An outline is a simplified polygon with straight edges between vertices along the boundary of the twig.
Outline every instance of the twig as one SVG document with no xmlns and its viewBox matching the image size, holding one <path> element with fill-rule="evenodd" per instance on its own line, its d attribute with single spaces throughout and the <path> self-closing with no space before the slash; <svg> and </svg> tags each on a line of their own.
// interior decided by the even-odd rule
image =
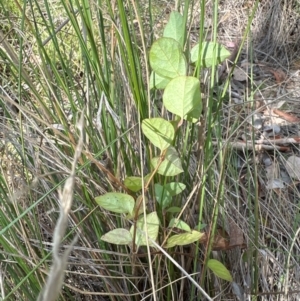
<svg viewBox="0 0 300 301">
<path fill-rule="evenodd" d="M 270 145 L 263 144 L 260 142 L 259 144 L 255 144 L 256 142 L 255 140 L 254 143 L 251 141 L 240 141 L 232 142 L 224 141 L 224 144 L 226 144 L 233 148 L 240 150 L 247 150 L 245 149 L 252 150 L 258 150 L 256 151 L 263 150 L 271 150 L 288 151 L 290 150 L 290 147 L 286 146 Z M 218 145 L 219 143 L 220 142 L 214 141 L 213 140 L 213 145 Z M 293 138 L 288 138 L 291 139 Z M 266 142 L 265 140 L 264 143 Z"/>
</svg>

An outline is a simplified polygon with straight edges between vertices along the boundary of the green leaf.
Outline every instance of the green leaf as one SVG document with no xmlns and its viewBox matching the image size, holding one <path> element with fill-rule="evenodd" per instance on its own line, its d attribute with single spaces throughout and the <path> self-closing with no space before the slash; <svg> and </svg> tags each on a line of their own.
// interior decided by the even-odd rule
<svg viewBox="0 0 300 301">
<path fill-rule="evenodd" d="M 195 229 L 202 230 L 207 227 L 207 224 L 203 223 L 198 223 L 198 224 L 195 228 Z"/>
<path fill-rule="evenodd" d="M 172 218 L 169 224 L 170 229 L 172 227 L 173 227 L 183 230 L 187 232 L 191 232 L 191 230 L 190 226 L 183 221 L 179 219 L 175 218 Z"/>
<path fill-rule="evenodd" d="M 152 88 L 159 89 L 165 89 L 165 88 L 170 81 L 171 80 L 170 78 L 166 78 L 159 75 L 152 71 L 150 75 L 150 89 L 154 89 Z"/>
<path fill-rule="evenodd" d="M 121 193 L 114 193 L 110 192 L 112 193 L 106 193 L 105 195 L 96 197 L 95 199 L 98 204 L 105 209 L 116 213 L 132 213 L 135 203 L 133 197 L 129 195 Z"/>
<path fill-rule="evenodd" d="M 202 112 L 202 101 L 200 100 L 198 105 L 193 108 L 192 111 L 188 113 L 186 118 L 185 119 L 190 122 L 194 123 L 198 121 L 200 116 L 201 116 Z"/>
<path fill-rule="evenodd" d="M 166 212 L 174 213 L 178 213 L 181 212 L 182 208 L 178 207 L 171 207 L 167 209 Z"/>
<path fill-rule="evenodd" d="M 124 179 L 124 183 L 125 187 L 126 187 L 131 190 L 131 191 L 136 192 L 142 189 L 142 178 L 140 177 L 136 177 L 132 176 Z"/>
<path fill-rule="evenodd" d="M 172 124 L 168 121 L 162 118 L 153 118 L 149 119 L 144 119 L 142 122 L 142 128 L 143 132 L 145 135 L 150 141 L 153 144 L 157 147 L 162 150 L 164 150 L 170 146 L 172 144 L 175 134 L 174 128 Z"/>
<path fill-rule="evenodd" d="M 187 66 L 186 59 L 184 55 L 181 47 L 179 43 L 175 40 L 171 38 L 161 38 L 154 42 L 150 50 L 149 58 L 151 67 L 155 73 L 163 77 L 168 78 L 174 78 L 178 76 L 186 74 Z"/>
<path fill-rule="evenodd" d="M 174 11 L 170 13 L 170 18 L 166 26 L 165 27 L 163 35 L 165 37 L 173 38 L 174 39 L 183 47 L 184 39 L 184 21 L 183 16 L 179 13 L 175 11 Z"/>
<path fill-rule="evenodd" d="M 157 183 L 154 185 L 155 191 L 155 196 L 158 203 L 161 207 L 163 209 L 167 207 L 168 207 L 172 200 L 172 196 L 170 194 L 165 188 L 165 187 Z"/>
<path fill-rule="evenodd" d="M 172 201 L 172 197 L 180 193 L 184 190 L 186 186 L 182 183 L 172 182 L 163 186 L 157 183 L 155 185 L 155 196 L 157 201 L 161 207 L 163 209 L 167 208 L 170 204 Z"/>
<path fill-rule="evenodd" d="M 200 83 L 198 79 L 194 77 L 188 76 L 180 76 L 171 80 L 167 86 L 164 93 L 163 98 L 163 102 L 167 110 L 179 116 L 184 119 L 187 119 L 188 115 L 191 111 L 196 109 L 201 112 L 202 110 L 201 98 L 200 89 Z"/>
<path fill-rule="evenodd" d="M 137 229 L 136 232 L 136 237 L 135 242 L 137 246 L 143 246 L 147 245 L 146 235 L 146 231 L 148 231 L 148 237 L 152 239 L 155 242 L 158 236 L 159 226 L 159 219 L 156 212 L 152 212 L 152 213 L 146 215 L 146 222 L 144 216 L 141 216 L 138 220 L 136 224 Z M 130 230 L 131 235 L 133 235 L 134 229 L 134 225 L 133 225 Z M 149 245 L 153 247 L 153 244 L 149 239 Z"/>
<path fill-rule="evenodd" d="M 215 259 L 209 259 L 207 263 L 207 267 L 218 277 L 224 280 L 231 282 L 233 281 L 232 277 L 229 271 L 222 263 Z"/>
<path fill-rule="evenodd" d="M 169 192 L 171 196 L 174 196 L 180 194 L 186 187 L 186 185 L 182 183 L 178 182 L 170 182 L 172 183 L 168 183 L 165 185 L 165 189 Z"/>
<path fill-rule="evenodd" d="M 125 187 L 126 187 L 131 190 L 131 191 L 136 192 L 142 189 L 142 183 L 143 179 L 140 177 L 131 176 L 124 179 L 124 183 Z M 150 176 L 151 175 L 146 175 L 144 178 L 144 184 L 146 184 Z"/>
<path fill-rule="evenodd" d="M 160 165 L 157 171 L 157 173 L 165 176 L 173 176 L 178 175 L 178 174 L 183 172 L 183 170 L 180 159 L 177 152 L 174 147 L 169 147 L 166 152 L 165 157 L 163 161 Z M 156 157 L 151 160 L 151 164 L 155 169 L 159 163 L 161 159 L 158 157 Z"/>
<path fill-rule="evenodd" d="M 219 64 L 225 60 L 226 58 L 230 56 L 230 53 L 225 47 L 218 43 L 208 42 L 204 42 L 202 43 L 201 56 L 201 66 L 205 68 L 211 67 L 213 64 L 214 48 L 217 47 L 217 48 L 216 52 L 217 56 L 214 63 Z M 198 61 L 199 49 L 199 43 L 192 48 L 191 53 L 191 62 L 195 62 Z"/>
<path fill-rule="evenodd" d="M 109 243 L 120 245 L 126 245 L 132 243 L 132 239 L 133 239 L 131 234 L 128 230 L 121 228 L 117 228 L 105 234 L 100 239 Z"/>
<path fill-rule="evenodd" d="M 133 212 L 128 214 L 126 217 L 126 219 L 130 220 L 131 219 L 135 219 L 136 215 L 138 216 L 144 212 L 144 206 L 147 207 L 147 205 L 149 202 L 147 197 L 145 195 L 144 198 L 144 202 L 143 200 L 143 196 L 141 195 L 139 195 L 135 203 L 135 206 Z"/>
<path fill-rule="evenodd" d="M 200 239 L 204 234 L 195 230 L 193 230 L 189 233 L 184 233 L 171 236 L 167 241 L 165 248 L 170 248 L 179 245 L 186 245 L 194 242 Z"/>
</svg>

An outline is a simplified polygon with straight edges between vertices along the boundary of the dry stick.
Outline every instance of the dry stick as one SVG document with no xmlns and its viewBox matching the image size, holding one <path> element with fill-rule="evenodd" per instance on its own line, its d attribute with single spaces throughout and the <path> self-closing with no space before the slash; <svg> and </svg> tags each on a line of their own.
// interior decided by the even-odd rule
<svg viewBox="0 0 300 301">
<path fill-rule="evenodd" d="M 233 148 L 240 150 L 244 150 L 248 149 L 253 150 L 272 150 L 287 151 L 291 148 L 287 146 L 268 145 L 262 144 L 257 144 L 253 145 L 252 142 L 248 141 L 238 141 L 234 142 L 224 141 L 223 144 L 229 145 Z M 218 142 L 214 141 L 213 140 L 213 145 L 218 145 Z M 288 143 L 299 143 L 300 143 L 300 142 L 292 141 Z M 287 140 L 285 139 L 281 139 L 285 141 Z M 288 142 L 280 142 L 282 143 L 286 143 Z M 275 142 L 270 142 L 270 144 L 273 143 Z M 288 138 L 291 139 L 293 138 Z"/>
<path fill-rule="evenodd" d="M 300 142 L 300 137 L 293 137 L 291 138 L 285 138 L 271 139 L 255 140 L 255 144 L 291 144 L 291 143 L 295 144 L 299 144 Z"/>
</svg>

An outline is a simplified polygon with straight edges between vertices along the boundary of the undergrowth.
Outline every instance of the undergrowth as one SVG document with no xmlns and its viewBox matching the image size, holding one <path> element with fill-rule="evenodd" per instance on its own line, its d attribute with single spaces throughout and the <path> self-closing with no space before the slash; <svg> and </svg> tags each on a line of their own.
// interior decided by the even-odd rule
<svg viewBox="0 0 300 301">
<path fill-rule="evenodd" d="M 175 1 L 93 1 L 83 0 L 61 1 L 32 1 L 1 3 L 0 43 L 1 95 L 1 145 L 0 276 L 1 300 L 131 300 L 279 300 L 289 297 L 296 301 L 299 287 L 298 245 L 299 197 L 296 181 L 290 182 L 286 190 L 266 188 L 267 168 L 263 165 L 267 158 L 285 164 L 288 156 L 275 146 L 260 152 L 256 146 L 258 131 L 254 124 L 258 109 L 256 96 L 267 87 L 266 80 L 257 84 L 254 71 L 255 55 L 255 31 L 253 27 L 266 4 L 256 0 L 246 9 L 247 16 L 237 38 L 220 37 L 220 25 L 228 17 L 220 9 L 224 1 Z M 246 91 L 242 102 L 235 102 L 232 79 L 241 68 L 239 64 L 245 58 L 249 68 L 244 85 Z"/>
</svg>

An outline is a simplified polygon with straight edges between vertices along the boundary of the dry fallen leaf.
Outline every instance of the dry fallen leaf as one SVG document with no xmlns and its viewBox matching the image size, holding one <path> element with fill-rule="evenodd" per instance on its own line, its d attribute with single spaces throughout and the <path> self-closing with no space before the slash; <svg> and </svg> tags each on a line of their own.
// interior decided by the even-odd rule
<svg viewBox="0 0 300 301">
<path fill-rule="evenodd" d="M 296 180 L 300 180 L 300 158 L 296 156 L 292 155 L 287 160 L 285 164 L 286 169 L 290 177 L 296 179 Z"/>
<path fill-rule="evenodd" d="M 277 84 L 279 84 L 283 83 L 286 79 L 286 75 L 284 71 L 280 69 L 275 70 L 270 68 L 269 69 L 269 70 L 274 76 Z"/>
<path fill-rule="evenodd" d="M 227 250 L 233 249 L 233 248 L 239 246 L 237 247 L 245 248 L 246 246 L 244 239 L 244 236 L 242 231 L 232 220 L 229 224 L 229 227 L 230 235 L 222 228 L 218 228 L 214 237 L 214 241 L 212 247 L 214 251 Z M 208 234 L 206 233 L 201 237 L 200 242 L 203 243 L 207 243 L 208 241 Z"/>
<path fill-rule="evenodd" d="M 236 66 L 233 72 L 233 78 L 238 81 L 246 81 L 248 77 L 247 73 L 242 69 L 237 67 Z"/>
<path fill-rule="evenodd" d="M 273 109 L 273 112 L 280 117 L 285 120 L 289 122 L 295 123 L 296 122 L 300 122 L 300 117 L 299 119 L 296 115 L 287 113 L 278 109 Z"/>
<path fill-rule="evenodd" d="M 244 239 L 244 235 L 242 229 L 238 227 L 238 225 L 232 220 L 230 220 L 229 225 L 230 237 L 229 248 L 233 248 L 237 246 L 244 248 L 246 247 Z"/>
</svg>

